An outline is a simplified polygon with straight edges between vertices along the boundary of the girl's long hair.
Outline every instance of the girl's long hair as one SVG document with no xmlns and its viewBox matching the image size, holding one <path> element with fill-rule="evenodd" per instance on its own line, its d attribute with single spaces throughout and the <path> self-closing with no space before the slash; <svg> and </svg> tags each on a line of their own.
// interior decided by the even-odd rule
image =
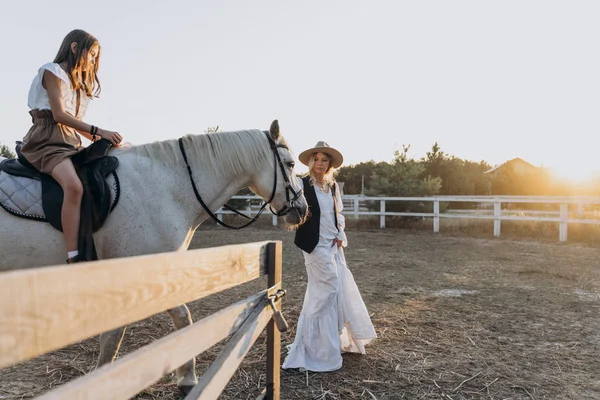
<svg viewBox="0 0 600 400">
<path fill-rule="evenodd" d="M 90 98 L 95 97 L 99 97 L 101 91 L 101 87 L 97 72 L 99 67 L 100 55 L 100 46 L 98 40 L 92 35 L 82 30 L 77 29 L 68 33 L 64 39 L 53 62 L 60 64 L 65 63 L 67 75 L 68 75 L 73 89 L 76 93 L 77 98 L 76 109 L 76 117 L 79 112 L 80 98 L 82 92 Z M 88 57 L 88 52 L 95 46 L 97 46 L 97 55 L 94 64 L 90 63 Z M 71 47 L 71 43 L 76 43 L 76 48 L 74 52 Z"/>
</svg>

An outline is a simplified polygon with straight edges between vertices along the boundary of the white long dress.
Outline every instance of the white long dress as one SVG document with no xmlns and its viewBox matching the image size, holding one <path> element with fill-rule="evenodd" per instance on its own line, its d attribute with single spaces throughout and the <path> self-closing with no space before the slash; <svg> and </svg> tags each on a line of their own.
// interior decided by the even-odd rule
<svg viewBox="0 0 600 400">
<path fill-rule="evenodd" d="M 344 231 L 344 217 L 340 213 L 343 208 L 339 190 L 336 190 L 336 204 L 338 211 L 337 217 L 339 230 L 335 226 L 333 198 L 330 192 L 325 192 L 315 185 L 320 211 L 320 235 L 317 247 L 310 253 L 303 252 L 308 278 L 308 284 L 294 342 L 288 347 L 289 352 L 281 368 L 298 368 L 318 372 L 334 371 L 342 367 L 342 353 L 346 352 L 365 353 L 365 345 L 372 341 L 376 336 L 375 330 L 351 272 L 347 266 L 342 247 L 332 246 L 335 237 L 343 241 L 343 247 L 348 246 Z"/>
</svg>

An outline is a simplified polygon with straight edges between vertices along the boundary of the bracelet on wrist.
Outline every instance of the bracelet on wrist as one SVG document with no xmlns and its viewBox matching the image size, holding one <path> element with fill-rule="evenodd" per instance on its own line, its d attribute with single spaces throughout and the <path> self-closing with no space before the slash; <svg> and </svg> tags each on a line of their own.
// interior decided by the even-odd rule
<svg viewBox="0 0 600 400">
<path fill-rule="evenodd" d="M 91 124 L 90 133 L 92 136 L 92 141 L 95 142 L 96 140 L 96 136 L 98 136 L 100 135 L 97 135 L 98 129 L 99 128 Z"/>
</svg>

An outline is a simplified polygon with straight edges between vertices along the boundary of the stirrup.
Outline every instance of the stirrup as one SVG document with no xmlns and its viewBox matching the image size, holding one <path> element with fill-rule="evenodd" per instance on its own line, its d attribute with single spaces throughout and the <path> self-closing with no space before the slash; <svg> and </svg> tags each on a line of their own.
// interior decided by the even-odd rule
<svg viewBox="0 0 600 400">
<path fill-rule="evenodd" d="M 69 264 L 80 262 L 81 262 L 80 256 L 78 254 L 77 256 L 71 257 L 66 260 L 66 263 Z"/>
</svg>

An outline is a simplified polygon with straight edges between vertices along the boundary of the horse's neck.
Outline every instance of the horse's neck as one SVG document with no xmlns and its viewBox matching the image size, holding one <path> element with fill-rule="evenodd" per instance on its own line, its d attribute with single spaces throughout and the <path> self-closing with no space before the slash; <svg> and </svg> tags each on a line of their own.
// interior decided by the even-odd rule
<svg viewBox="0 0 600 400">
<path fill-rule="evenodd" d="M 164 204 L 165 210 L 160 210 L 161 215 L 171 213 L 175 217 L 167 219 L 181 228 L 182 224 L 194 231 L 208 216 L 195 195 L 179 144 L 177 140 L 169 140 L 141 146 L 122 153 L 122 168 L 134 168 L 131 182 L 132 186 L 139 189 L 144 195 L 139 195 L 142 204 L 149 204 L 154 198 Z M 212 213 L 216 211 L 241 189 L 249 185 L 260 172 L 266 170 L 269 158 L 262 162 L 255 161 L 265 155 L 257 150 L 257 138 L 264 139 L 261 132 L 244 132 L 244 134 L 232 133 L 235 140 L 248 140 L 248 144 L 232 143 L 228 140 L 214 142 L 212 137 L 194 136 L 185 137 L 182 142 L 192 172 L 193 180 L 199 195 Z M 228 144 L 233 148 L 223 154 L 222 148 Z M 142 199 L 145 195 L 149 195 L 150 199 Z M 174 205 L 168 208 L 167 203 Z M 238 156 L 243 152 L 243 157 Z"/>
<path fill-rule="evenodd" d="M 248 186 L 257 169 L 262 168 L 244 157 L 231 157 L 236 150 L 231 149 L 229 153 L 217 156 L 213 153 L 205 154 L 212 144 L 210 140 L 206 140 L 207 136 L 195 136 L 189 138 L 185 145 L 190 152 L 186 151 L 193 174 L 195 184 L 200 196 L 209 209 L 214 212 L 243 188 Z M 194 194 L 197 207 L 199 211 L 196 218 L 197 226 L 209 216 L 202 208 Z M 192 184 L 186 171 L 190 189 L 192 189 Z M 227 158 L 236 158 L 233 162 Z M 208 166 L 206 160 L 210 160 Z"/>
<path fill-rule="evenodd" d="M 192 168 L 194 180 L 198 193 L 211 212 L 215 212 L 244 187 L 246 186 L 246 178 L 237 176 L 224 176 L 220 174 L 217 175 L 214 171 L 199 171 Z M 192 183 L 186 170 L 185 174 L 188 188 L 185 192 L 191 192 L 188 197 L 192 200 L 191 210 L 194 215 L 194 229 L 210 216 L 202 207 L 193 190 Z"/>
<path fill-rule="evenodd" d="M 132 177 L 143 177 L 139 179 L 133 178 L 133 182 L 129 182 L 139 191 L 139 200 L 141 205 L 145 201 L 154 201 L 158 198 L 162 201 L 174 202 L 173 207 L 186 223 L 193 229 L 197 228 L 208 216 L 196 197 L 188 171 L 181 155 L 179 154 L 173 157 L 173 163 L 169 165 L 160 162 L 140 155 L 131 154 L 119 157 L 123 170 L 131 169 Z M 189 159 L 193 180 L 200 197 L 212 212 L 216 211 L 232 197 L 248 184 L 247 177 L 225 175 L 217 164 L 211 169 L 202 168 L 193 159 Z M 129 174 L 124 170 L 122 174 Z M 165 203 L 165 210 L 169 209 Z"/>
</svg>

